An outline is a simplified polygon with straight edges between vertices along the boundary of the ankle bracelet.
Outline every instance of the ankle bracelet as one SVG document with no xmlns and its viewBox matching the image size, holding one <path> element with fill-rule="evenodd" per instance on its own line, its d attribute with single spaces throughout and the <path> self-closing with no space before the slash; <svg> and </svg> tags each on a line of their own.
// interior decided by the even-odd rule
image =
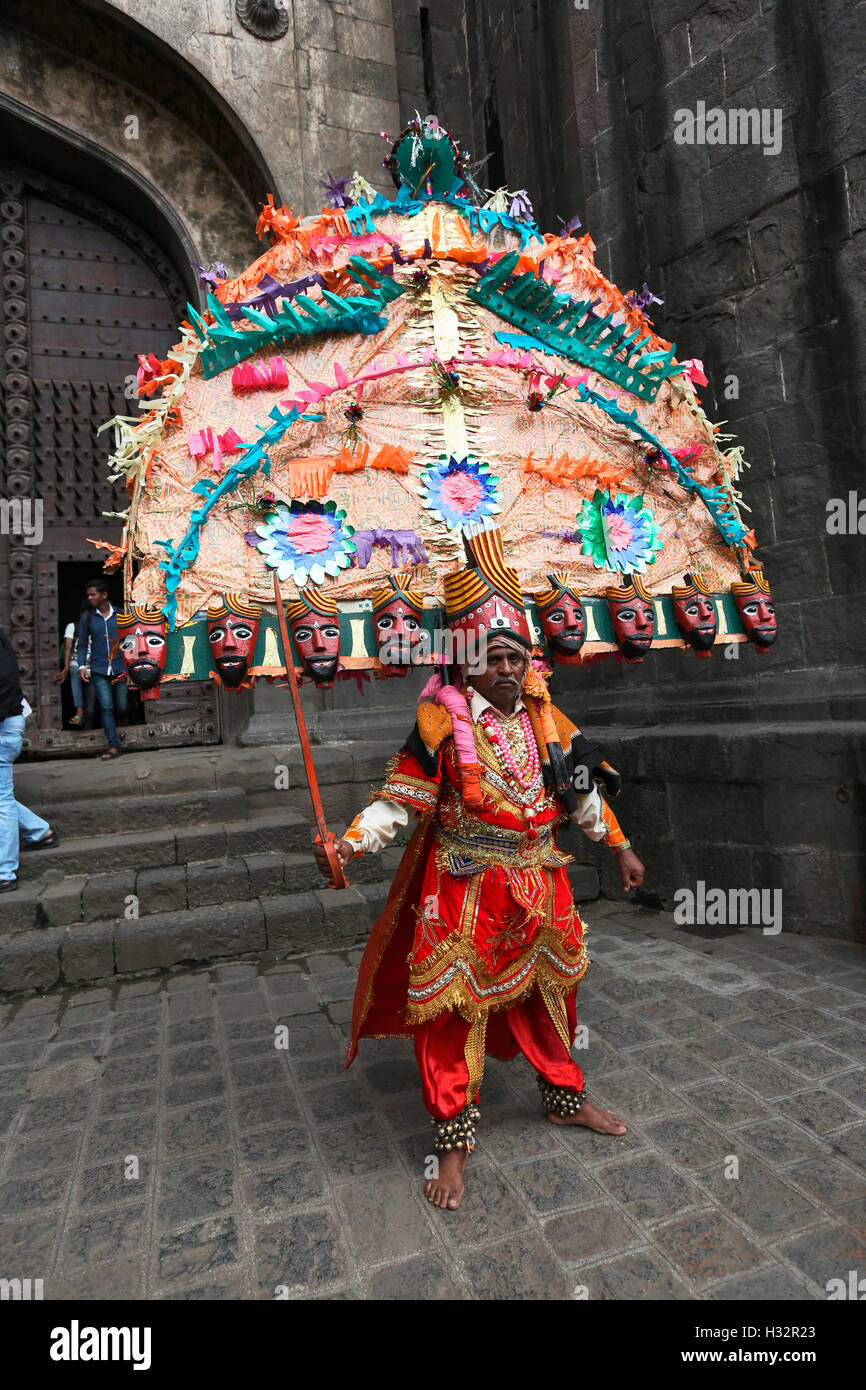
<svg viewBox="0 0 866 1390">
<path fill-rule="evenodd" d="M 541 1076 L 537 1074 L 537 1081 L 541 1094 L 541 1102 L 546 1111 L 562 1117 L 568 1117 L 577 1114 L 586 1098 L 586 1090 L 561 1086 L 557 1086 L 546 1082 Z"/>
<path fill-rule="evenodd" d="M 434 1148 L 437 1154 L 463 1148 L 470 1154 L 476 1146 L 476 1125 L 481 1116 L 479 1107 L 470 1103 L 453 1120 L 438 1120 L 432 1117 L 430 1123 L 434 1130 Z"/>
</svg>

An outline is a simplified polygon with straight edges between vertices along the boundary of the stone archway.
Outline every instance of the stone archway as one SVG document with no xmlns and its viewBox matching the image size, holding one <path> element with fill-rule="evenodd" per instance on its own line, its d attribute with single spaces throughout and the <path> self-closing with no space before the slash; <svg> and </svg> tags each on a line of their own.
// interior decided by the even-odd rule
<svg viewBox="0 0 866 1390">
<path fill-rule="evenodd" d="M 128 21 L 106 11 L 97 13 L 74 0 L 44 0 L 38 7 L 7 0 L 0 18 L 0 143 L 5 155 L 66 180 L 74 169 L 74 182 L 86 192 L 130 215 L 159 240 L 174 242 L 179 262 L 222 260 L 235 274 L 261 251 L 253 231 L 259 207 L 275 186 L 260 151 L 235 115 L 229 121 L 220 98 L 205 79 L 144 30 L 131 31 Z"/>
</svg>

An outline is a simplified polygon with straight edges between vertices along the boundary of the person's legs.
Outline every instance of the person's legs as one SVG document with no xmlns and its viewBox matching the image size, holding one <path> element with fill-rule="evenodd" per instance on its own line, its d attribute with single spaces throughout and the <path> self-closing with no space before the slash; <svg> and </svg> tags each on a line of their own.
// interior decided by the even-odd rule
<svg viewBox="0 0 866 1390">
<path fill-rule="evenodd" d="M 424 1104 L 430 1114 L 435 1136 L 434 1143 L 437 1159 L 437 1172 L 426 1183 L 425 1193 L 432 1204 L 453 1210 L 459 1206 L 463 1190 L 463 1171 L 467 1156 L 474 1146 L 475 1124 L 480 1115 L 476 1106 L 478 1079 L 472 1084 L 466 1052 L 473 1026 L 455 1011 L 447 1011 L 416 1027 L 414 1034 L 415 1053 L 420 1075 Z"/>
<path fill-rule="evenodd" d="M 0 882 L 15 882 L 19 862 L 18 845 L 18 816 L 13 788 L 13 764 L 21 750 L 25 724 L 24 716 L 19 715 L 0 720 Z"/>
<path fill-rule="evenodd" d="M 102 724 L 109 747 L 117 747 L 117 733 L 114 714 L 111 680 L 105 675 L 93 672 L 91 679 L 96 692 L 96 696 L 100 709 Z"/>
<path fill-rule="evenodd" d="M 621 1134 L 626 1132 L 626 1126 L 613 1111 L 600 1109 L 585 1099 L 584 1077 L 554 1025 L 539 990 L 535 988 L 530 995 L 505 1013 L 504 1020 L 515 1043 L 537 1072 L 543 1105 L 553 1123 L 582 1125 L 601 1133 Z M 569 1036 L 573 1038 L 576 1022 L 575 990 L 564 1000 Z"/>
<path fill-rule="evenodd" d="M 114 683 L 112 687 L 116 720 L 124 723 L 128 723 L 128 687 L 125 679 Z"/>
<path fill-rule="evenodd" d="M 95 721 L 95 715 L 97 700 L 96 690 L 92 678 L 86 685 L 84 692 L 84 696 L 85 718 L 83 727 L 87 731 L 93 730 Z"/>
<path fill-rule="evenodd" d="M 50 824 L 21 803 L 15 801 L 20 836 L 28 843 L 33 843 L 43 839 L 50 830 Z"/>
<path fill-rule="evenodd" d="M 83 683 L 81 680 L 79 667 L 76 665 L 71 665 L 69 670 L 70 688 L 71 695 L 75 709 L 75 717 L 83 716 L 84 712 L 84 698 Z"/>
</svg>

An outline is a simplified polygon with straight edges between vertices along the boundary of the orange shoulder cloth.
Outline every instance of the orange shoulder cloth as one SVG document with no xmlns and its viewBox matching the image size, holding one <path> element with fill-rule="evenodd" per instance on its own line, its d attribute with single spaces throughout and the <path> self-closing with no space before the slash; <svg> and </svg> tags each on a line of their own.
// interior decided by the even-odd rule
<svg viewBox="0 0 866 1390">
<path fill-rule="evenodd" d="M 441 744 L 452 732 L 452 724 L 451 717 L 445 708 L 431 701 L 424 701 L 417 706 L 416 717 L 419 734 L 425 745 L 432 750 L 437 749 Z"/>
</svg>

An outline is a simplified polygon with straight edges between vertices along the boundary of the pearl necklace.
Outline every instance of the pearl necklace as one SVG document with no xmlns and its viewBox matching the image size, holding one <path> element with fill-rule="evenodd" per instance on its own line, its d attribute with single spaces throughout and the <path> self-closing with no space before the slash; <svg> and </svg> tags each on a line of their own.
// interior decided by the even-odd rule
<svg viewBox="0 0 866 1390">
<path fill-rule="evenodd" d="M 487 708 L 481 715 L 480 721 L 489 740 L 495 749 L 500 762 L 518 785 L 524 790 L 528 789 L 540 772 L 540 764 L 537 746 L 528 713 L 525 709 L 520 713 L 520 724 L 527 752 L 526 773 L 521 772 L 499 720 Z"/>
</svg>

